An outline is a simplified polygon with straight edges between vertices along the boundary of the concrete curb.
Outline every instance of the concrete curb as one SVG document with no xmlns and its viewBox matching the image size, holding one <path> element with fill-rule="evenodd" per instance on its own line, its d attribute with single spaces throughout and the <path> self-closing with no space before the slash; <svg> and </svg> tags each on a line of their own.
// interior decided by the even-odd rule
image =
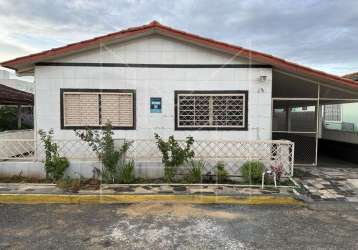
<svg viewBox="0 0 358 250">
<path fill-rule="evenodd" d="M 197 195 L 150 195 L 152 194 L 144 195 L 129 195 L 125 194 L 121 195 L 79 195 L 73 194 L 69 195 L 35 194 L 0 194 L 0 203 L 13 204 L 48 204 L 52 203 L 67 204 L 126 204 L 144 202 L 161 202 L 195 204 L 214 204 L 249 205 L 287 205 L 302 206 L 304 203 L 288 196 L 271 196 L 267 195 L 242 197 L 234 196 Z"/>
</svg>

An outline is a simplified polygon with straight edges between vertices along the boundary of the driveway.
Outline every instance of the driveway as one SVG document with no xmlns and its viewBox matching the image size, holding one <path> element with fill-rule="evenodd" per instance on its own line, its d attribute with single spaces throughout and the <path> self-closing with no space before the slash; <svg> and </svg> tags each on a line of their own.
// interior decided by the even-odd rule
<svg viewBox="0 0 358 250">
<path fill-rule="evenodd" d="M 194 205 L 147 203 L 138 203 L 130 205 L 60 205 L 56 204 L 46 205 L 0 205 L 0 249 L 151 249 L 358 249 L 357 234 L 358 230 L 358 211 L 349 202 L 343 206 L 339 203 L 325 204 L 321 206 L 316 204 L 312 208 L 287 206 L 249 206 L 215 205 Z"/>
<path fill-rule="evenodd" d="M 319 200 L 332 201 L 334 200 L 339 201 L 358 202 L 358 168 L 342 167 L 296 167 L 295 169 L 296 173 L 299 172 L 301 176 L 296 178 L 298 182 L 302 183 L 309 193 L 311 198 L 314 200 Z"/>
</svg>

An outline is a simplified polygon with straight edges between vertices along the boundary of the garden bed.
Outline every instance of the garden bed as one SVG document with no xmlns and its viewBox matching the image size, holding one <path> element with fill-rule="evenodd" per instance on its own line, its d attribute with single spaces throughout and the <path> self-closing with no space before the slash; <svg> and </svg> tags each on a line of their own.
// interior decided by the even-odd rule
<svg viewBox="0 0 358 250">
<path fill-rule="evenodd" d="M 191 183 L 185 182 L 185 179 L 178 179 L 178 181 L 174 183 L 167 183 L 164 178 L 150 179 L 136 179 L 131 183 L 124 184 L 102 183 L 100 180 L 91 178 L 87 179 L 82 178 L 76 179 L 64 178 L 58 181 L 57 181 L 57 183 L 53 185 L 66 193 L 74 193 L 91 191 L 95 191 L 115 193 L 167 193 L 191 193 L 189 194 L 204 192 L 204 193 L 221 194 L 242 193 L 240 192 L 246 188 L 253 189 L 261 189 L 261 183 L 249 183 L 244 181 L 244 179 L 237 177 L 233 180 L 229 178 L 224 183 L 216 183 L 213 179 L 208 181 L 208 180 L 198 183 Z M 33 184 L 51 184 L 51 180 L 36 178 L 31 178 L 25 177 L 20 174 L 14 176 L 6 177 L 4 176 L 0 177 L 0 183 L 15 184 L 22 184 L 31 186 Z M 275 193 L 282 188 L 289 189 L 293 187 L 295 184 L 288 179 L 282 179 L 276 189 L 273 185 L 273 181 L 266 181 L 264 191 L 271 193 Z M 250 193 L 258 193 L 252 191 Z"/>
</svg>

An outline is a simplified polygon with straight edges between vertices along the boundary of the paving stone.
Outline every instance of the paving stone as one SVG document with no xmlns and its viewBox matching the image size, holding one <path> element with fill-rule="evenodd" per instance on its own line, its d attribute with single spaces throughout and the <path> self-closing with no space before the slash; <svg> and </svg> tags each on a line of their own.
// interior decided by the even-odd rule
<svg viewBox="0 0 358 250">
<path fill-rule="evenodd" d="M 143 187 L 136 187 L 134 192 L 137 193 L 154 193 L 156 192 L 152 191 L 152 189 L 146 189 Z"/>
<path fill-rule="evenodd" d="M 174 191 L 179 192 L 184 192 L 188 189 L 184 186 L 174 186 L 173 189 Z"/>
<path fill-rule="evenodd" d="M 321 196 L 319 195 L 311 195 L 311 198 L 315 200 L 320 200 L 321 198 Z"/>
<path fill-rule="evenodd" d="M 116 192 L 133 192 L 136 190 L 132 187 L 126 186 L 122 187 L 115 187 L 112 189 Z"/>
<path fill-rule="evenodd" d="M 326 188 L 325 187 L 325 186 L 319 183 L 317 183 L 316 185 L 315 183 L 315 188 L 320 189 Z"/>
<path fill-rule="evenodd" d="M 353 187 L 358 189 L 358 179 L 347 179 L 347 182 L 353 186 Z"/>
<path fill-rule="evenodd" d="M 346 199 L 350 202 L 358 202 L 358 197 L 354 196 L 356 197 L 346 197 Z"/>
<path fill-rule="evenodd" d="M 190 186 L 189 192 L 193 194 L 197 194 L 200 193 L 205 194 L 203 193 L 208 194 L 213 194 L 215 193 L 213 188 L 196 188 L 192 189 Z"/>
<path fill-rule="evenodd" d="M 167 186 L 167 185 L 165 186 L 159 186 L 157 190 L 158 190 L 157 193 L 162 194 L 173 194 L 174 192 L 172 187 L 171 186 Z"/>
<path fill-rule="evenodd" d="M 248 188 L 242 188 L 240 191 L 240 193 L 250 195 L 256 195 L 261 194 L 261 193 L 260 189 Z"/>
</svg>

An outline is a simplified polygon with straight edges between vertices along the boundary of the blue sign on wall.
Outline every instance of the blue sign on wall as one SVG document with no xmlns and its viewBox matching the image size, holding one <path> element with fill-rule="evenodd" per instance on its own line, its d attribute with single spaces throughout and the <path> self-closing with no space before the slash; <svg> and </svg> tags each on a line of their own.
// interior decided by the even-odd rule
<svg viewBox="0 0 358 250">
<path fill-rule="evenodd" d="M 161 98 L 159 97 L 151 97 L 150 100 L 150 112 L 153 113 L 161 113 L 161 109 L 162 107 L 161 102 Z"/>
</svg>

